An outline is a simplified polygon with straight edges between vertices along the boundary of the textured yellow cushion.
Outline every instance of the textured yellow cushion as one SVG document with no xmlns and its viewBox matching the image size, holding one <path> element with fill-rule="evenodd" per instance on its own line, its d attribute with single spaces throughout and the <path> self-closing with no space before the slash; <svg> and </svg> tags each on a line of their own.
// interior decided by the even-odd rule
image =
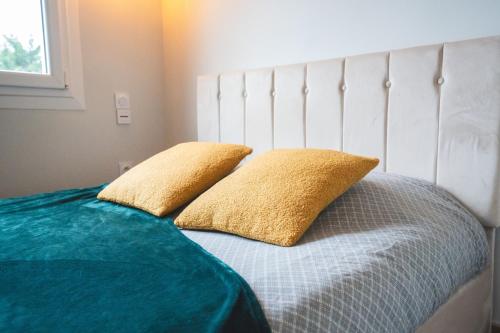
<svg viewBox="0 0 500 333">
<path fill-rule="evenodd" d="M 290 246 L 296 243 L 323 209 L 330 203 L 363 177 L 378 164 L 378 159 L 357 156 L 330 150 L 308 149 L 297 149 L 293 150 L 275 150 L 261 155 L 222 180 L 200 196 L 184 209 L 174 222 L 180 228 L 193 229 L 218 230 L 269 243 L 285 246 Z"/>
<path fill-rule="evenodd" d="M 169 213 L 191 200 L 214 184 L 233 170 L 245 156 L 251 153 L 252 149 L 242 145 L 224 144 L 201 142 L 191 142 L 177 145 L 150 158 L 134 167 L 113 182 L 98 194 L 99 199 L 110 201 L 141 209 L 157 216 L 162 216 Z"/>
</svg>

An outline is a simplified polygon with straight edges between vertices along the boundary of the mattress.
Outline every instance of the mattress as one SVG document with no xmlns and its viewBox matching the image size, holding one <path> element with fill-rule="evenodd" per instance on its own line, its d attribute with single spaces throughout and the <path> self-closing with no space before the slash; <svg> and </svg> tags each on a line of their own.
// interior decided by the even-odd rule
<svg viewBox="0 0 500 333">
<path fill-rule="evenodd" d="M 236 270 L 252 287 L 274 332 L 412 332 L 423 323 L 462 285 L 484 270 L 488 261 L 488 246 L 485 232 L 478 220 L 448 193 L 427 182 L 385 173 L 372 173 L 324 210 L 296 246 L 284 248 L 221 233 L 183 230 L 183 233 Z"/>
</svg>

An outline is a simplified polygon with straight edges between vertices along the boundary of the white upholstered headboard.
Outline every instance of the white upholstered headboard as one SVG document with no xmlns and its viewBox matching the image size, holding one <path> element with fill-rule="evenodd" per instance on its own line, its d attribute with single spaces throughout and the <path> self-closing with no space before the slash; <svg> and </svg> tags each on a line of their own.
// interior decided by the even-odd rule
<svg viewBox="0 0 500 333">
<path fill-rule="evenodd" d="M 474 212 L 486 226 L 500 226 L 500 36 L 481 39 L 449 43 L 301 64 L 199 77 L 197 103 L 199 140 L 242 143 L 254 148 L 254 155 L 273 148 L 294 147 L 315 147 L 328 148 L 380 158 L 379 170 L 420 178 L 436 183 L 453 194 Z"/>
</svg>

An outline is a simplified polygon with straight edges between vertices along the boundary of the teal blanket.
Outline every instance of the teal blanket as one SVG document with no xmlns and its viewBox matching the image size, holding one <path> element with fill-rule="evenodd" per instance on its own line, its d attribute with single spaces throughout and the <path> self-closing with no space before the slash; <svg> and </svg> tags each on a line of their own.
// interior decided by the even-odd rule
<svg viewBox="0 0 500 333">
<path fill-rule="evenodd" d="M 157 218 L 141 211 L 97 200 L 96 195 L 103 187 L 63 191 L 26 197 L 0 200 L 0 332 L 251 332 L 268 332 L 269 327 L 253 292 L 244 280 L 229 267 L 188 239 L 177 229 L 170 218 Z"/>
</svg>

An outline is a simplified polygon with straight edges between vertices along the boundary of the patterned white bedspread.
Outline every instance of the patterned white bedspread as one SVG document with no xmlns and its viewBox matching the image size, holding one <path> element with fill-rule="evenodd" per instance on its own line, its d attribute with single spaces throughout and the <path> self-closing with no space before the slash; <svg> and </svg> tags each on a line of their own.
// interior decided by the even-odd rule
<svg viewBox="0 0 500 333">
<path fill-rule="evenodd" d="M 479 222 L 446 192 L 429 183 L 405 177 L 378 173 L 372 173 L 329 206 L 319 217 L 296 246 L 289 248 L 280 247 L 221 233 L 183 230 L 186 235 L 233 268 L 247 281 L 257 296 L 274 332 L 412 332 L 430 317 L 433 313 L 457 288 L 480 272 L 487 265 L 488 247 L 485 233 Z"/>
</svg>

